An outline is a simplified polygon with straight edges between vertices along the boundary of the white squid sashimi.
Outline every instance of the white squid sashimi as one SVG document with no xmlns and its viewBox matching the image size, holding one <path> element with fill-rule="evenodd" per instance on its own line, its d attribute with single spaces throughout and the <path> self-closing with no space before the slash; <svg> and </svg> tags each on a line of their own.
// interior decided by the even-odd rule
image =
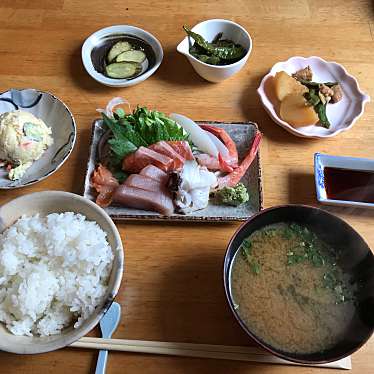
<svg viewBox="0 0 374 374">
<path fill-rule="evenodd" d="M 186 161 L 180 175 L 181 179 L 181 188 L 188 191 L 198 188 L 202 188 L 206 187 L 215 186 L 217 182 L 217 178 L 215 174 L 209 171 L 204 167 L 202 167 L 194 160 L 190 161 Z"/>
<path fill-rule="evenodd" d="M 210 187 L 203 187 L 205 188 L 200 188 L 192 190 L 188 192 L 184 191 L 184 192 L 180 199 L 175 202 L 178 208 L 179 212 L 186 214 L 190 213 L 194 211 L 203 209 L 207 207 L 209 202 L 209 197 Z"/>
<path fill-rule="evenodd" d="M 175 203 L 179 211 L 186 214 L 198 210 L 206 208 L 209 202 L 209 195 L 211 188 L 214 188 L 217 184 L 217 178 L 215 174 L 197 164 L 197 162 L 193 160 L 194 161 L 186 161 L 182 170 L 176 175 L 177 179 L 177 188 L 175 191 Z"/>
<path fill-rule="evenodd" d="M 218 157 L 218 150 L 216 146 L 211 139 L 206 133 L 206 132 L 199 127 L 194 121 L 185 116 L 176 113 L 172 113 L 169 117 L 179 124 L 190 136 L 191 140 L 196 146 L 200 150 L 211 155 L 211 156 Z"/>
<path fill-rule="evenodd" d="M 217 148 L 218 152 L 222 153 L 221 154 L 224 158 L 230 155 L 228 149 L 218 137 L 211 133 L 205 130 L 202 131 L 205 131 Z"/>
</svg>

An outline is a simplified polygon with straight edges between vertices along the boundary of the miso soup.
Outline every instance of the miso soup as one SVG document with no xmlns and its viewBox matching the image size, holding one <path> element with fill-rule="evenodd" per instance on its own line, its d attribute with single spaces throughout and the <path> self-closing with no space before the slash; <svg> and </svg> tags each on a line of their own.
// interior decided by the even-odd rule
<svg viewBox="0 0 374 374">
<path fill-rule="evenodd" d="M 338 259 L 332 249 L 308 228 L 294 223 L 280 223 L 267 226 L 254 232 L 242 242 L 233 260 L 230 277 L 232 297 L 238 314 L 250 330 L 262 341 L 281 351 L 293 353 L 306 354 L 327 350 L 336 344 L 344 334 L 355 312 L 354 299 L 354 286 L 337 263 Z"/>
</svg>

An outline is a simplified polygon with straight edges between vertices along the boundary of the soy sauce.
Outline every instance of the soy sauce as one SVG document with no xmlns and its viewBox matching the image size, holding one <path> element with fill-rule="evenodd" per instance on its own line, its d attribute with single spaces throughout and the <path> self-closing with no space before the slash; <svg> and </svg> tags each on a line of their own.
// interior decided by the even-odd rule
<svg viewBox="0 0 374 374">
<path fill-rule="evenodd" d="M 129 80 L 137 77 L 143 74 L 154 66 L 156 62 L 156 57 L 154 52 L 151 46 L 147 42 L 142 39 L 132 35 L 122 34 L 118 35 L 110 35 L 104 38 L 91 52 L 91 57 L 92 63 L 96 71 L 106 76 L 105 69 L 107 63 L 106 58 L 109 52 L 113 45 L 120 41 L 125 41 L 131 44 L 134 49 L 143 51 L 145 53 L 146 57 L 145 61 L 141 64 L 142 68 L 138 74 L 128 78 Z"/>
<path fill-rule="evenodd" d="M 355 201 L 367 203 L 374 203 L 374 171 L 367 171 L 347 169 L 327 167 L 324 167 L 324 182 L 326 187 L 327 197 L 330 199 L 338 200 Z"/>
</svg>

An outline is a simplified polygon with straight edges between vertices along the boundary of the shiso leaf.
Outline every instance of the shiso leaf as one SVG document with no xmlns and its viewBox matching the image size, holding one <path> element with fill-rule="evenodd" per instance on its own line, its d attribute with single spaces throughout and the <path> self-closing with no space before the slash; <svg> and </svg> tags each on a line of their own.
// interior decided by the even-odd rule
<svg viewBox="0 0 374 374">
<path fill-rule="evenodd" d="M 147 108 L 138 106 L 132 113 L 126 114 L 124 110 L 117 108 L 113 117 L 108 117 L 104 112 L 102 115 L 104 123 L 112 132 L 112 137 L 108 141 L 111 151 L 111 164 L 116 165 L 116 169 L 120 166 L 121 160 L 129 154 L 133 153 L 141 146 L 147 147 L 148 146 L 162 140 L 167 141 L 177 141 L 188 140 L 189 135 L 174 121 L 161 112 L 148 110 Z M 119 170 L 112 170 L 113 172 Z"/>
</svg>

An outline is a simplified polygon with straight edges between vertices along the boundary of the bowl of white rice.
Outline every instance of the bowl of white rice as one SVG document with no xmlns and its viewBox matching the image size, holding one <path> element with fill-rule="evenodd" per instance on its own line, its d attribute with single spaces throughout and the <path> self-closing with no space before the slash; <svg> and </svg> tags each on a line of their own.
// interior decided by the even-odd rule
<svg viewBox="0 0 374 374">
<path fill-rule="evenodd" d="M 124 258 L 122 242 L 117 228 L 105 211 L 92 202 L 78 195 L 60 191 L 44 191 L 21 196 L 0 207 L 0 350 L 22 354 L 30 354 L 46 352 L 62 348 L 81 338 L 96 326 L 111 304 L 121 285 Z"/>
</svg>

